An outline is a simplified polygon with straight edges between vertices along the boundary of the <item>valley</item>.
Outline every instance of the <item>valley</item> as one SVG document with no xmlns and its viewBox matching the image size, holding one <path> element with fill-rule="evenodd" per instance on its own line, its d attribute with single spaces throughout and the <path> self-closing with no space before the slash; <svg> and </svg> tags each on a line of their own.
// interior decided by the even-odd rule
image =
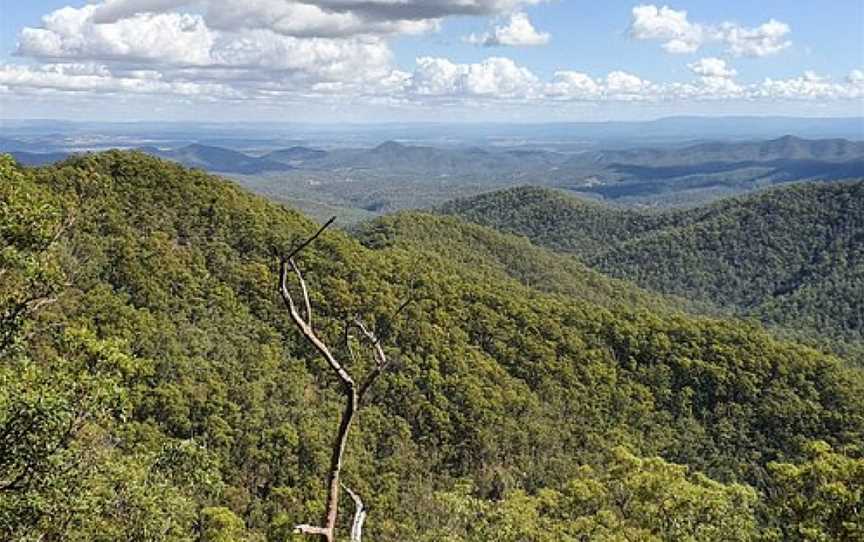
<svg viewBox="0 0 864 542">
<path fill-rule="evenodd" d="M 860 0 L 821 2 L 592 2 L 532 0 L 42 0 L 0 2 L 0 542 L 864 542 L 864 3 Z"/>
<path fill-rule="evenodd" d="M 706 315 L 701 299 L 718 305 L 711 282 L 676 282 L 659 260 L 677 270 L 696 264 L 725 273 L 715 293 L 746 304 L 794 278 L 803 286 L 789 290 L 801 313 L 778 323 L 831 322 L 846 340 L 860 332 L 861 289 L 844 267 L 822 265 L 829 256 L 858 269 L 861 182 L 799 185 L 700 209 L 654 214 L 611 208 L 541 188 L 517 189 L 454 202 L 442 214 L 409 212 L 380 217 L 348 233 L 329 231 L 300 256 L 322 336 L 337 345 L 345 319 L 360 314 L 381 335 L 396 366 L 382 375 L 349 443 L 344 477 L 375 508 L 365 528 L 377 540 L 500 540 L 508 525 L 520 525 L 504 540 L 521 541 L 543 525 L 543 542 L 595 533 L 661 533 L 660 539 L 751 540 L 757 537 L 794 539 L 803 522 L 830 540 L 857 536 L 856 496 L 842 502 L 822 497 L 831 486 L 858 490 L 862 461 L 856 450 L 864 435 L 864 373 L 851 361 L 766 331 L 758 322 Z M 9 157 L 0 159 L 4 282 L 3 312 L 0 423 L 8 434 L 26 435 L 4 454 L 3 471 L 15 474 L 15 487 L 0 500 L 0 528 L 12 539 L 31 532 L 83 539 L 123 536 L 166 525 L 182 540 L 202 523 L 237 540 L 282 539 L 319 501 L 340 396 L 317 356 L 289 325 L 276 291 L 279 254 L 318 228 L 311 220 L 225 180 L 138 152 L 113 151 L 72 158 L 45 168 L 22 168 Z M 757 231 L 779 228 L 777 266 L 764 266 L 772 247 L 746 236 L 744 226 Z M 622 505 L 614 494 L 648 510 L 674 502 L 676 523 Z M 349 344 L 336 350 L 354 373 L 370 366 Z M 778 494 L 817 502 L 832 515 L 809 515 Z M 851 281 L 842 298 L 817 289 L 833 280 Z M 716 258 L 740 262 L 724 272 Z M 814 236 L 823 221 L 835 227 Z M 814 210 L 810 199 L 830 204 Z"/>
</svg>

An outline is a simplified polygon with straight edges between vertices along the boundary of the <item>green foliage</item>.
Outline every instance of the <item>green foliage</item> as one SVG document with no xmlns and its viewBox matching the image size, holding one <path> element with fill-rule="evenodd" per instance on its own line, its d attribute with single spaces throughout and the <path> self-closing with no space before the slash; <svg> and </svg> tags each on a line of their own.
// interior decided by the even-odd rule
<svg viewBox="0 0 864 542">
<path fill-rule="evenodd" d="M 456 201 L 445 206 L 442 211 L 503 231 L 527 236 L 533 243 L 573 254 L 590 267 L 616 278 L 629 280 L 648 290 L 675 295 L 719 307 L 784 328 L 794 336 L 840 341 L 832 347 L 841 352 L 860 356 L 864 331 L 864 182 L 795 185 L 694 209 L 652 213 L 618 209 L 581 201 L 558 192 L 535 188 L 519 188 Z"/>
<path fill-rule="evenodd" d="M 64 212 L 59 198 L 33 182 L 31 177 L 20 170 L 8 156 L 0 155 L 0 177 L 4 182 L 0 183 L 0 239 L 2 243 L 0 250 L 0 353 L 6 352 L 20 336 L 22 326 L 28 314 L 36 308 L 52 301 L 52 296 L 63 277 L 59 272 L 54 239 L 63 229 L 62 221 Z"/>
<path fill-rule="evenodd" d="M 224 507 L 210 507 L 202 510 L 201 515 L 201 522 L 202 524 L 200 542 L 238 542 L 245 539 L 245 526 L 243 521 L 230 510 Z"/>
<path fill-rule="evenodd" d="M 505 234 L 451 217 L 415 212 L 406 212 L 383 217 L 355 228 L 358 237 L 366 246 L 377 249 L 397 246 L 423 253 L 435 252 L 463 266 L 482 271 L 487 281 L 498 281 L 510 278 L 532 288 L 586 300 L 602 305 L 632 308 L 676 309 L 691 306 L 687 302 L 667 296 L 653 295 L 624 281 L 609 278 L 587 267 L 572 255 L 555 253 L 537 246 L 523 238 Z"/>
<path fill-rule="evenodd" d="M 864 460 L 859 449 L 850 450 L 854 455 L 834 451 L 827 443 L 819 441 L 810 444 L 807 449 L 808 459 L 800 464 L 772 463 L 768 466 L 772 474 L 769 505 L 772 512 L 776 514 L 776 527 L 773 532 L 777 540 L 804 541 L 845 541 L 864 540 L 864 511 L 861 506 L 864 501 Z"/>
<path fill-rule="evenodd" d="M 575 261 L 454 220 L 412 214 L 364 235 L 367 247 L 344 234 L 330 232 L 302 254 L 300 264 L 310 282 L 316 325 L 338 353 L 342 319 L 359 314 L 382 336 L 397 369 L 382 376 L 349 439 L 344 479 L 370 506 L 366 532 L 369 540 L 533 540 L 524 523 L 576 540 L 594 526 L 613 539 L 617 528 L 661 539 L 712 539 L 721 529 L 734 537 L 775 528 L 787 512 L 771 496 L 777 463 L 803 464 L 811 460 L 806 443 L 820 439 L 839 451 L 864 441 L 864 377 L 830 356 L 775 339 L 755 325 L 683 316 L 654 296 L 591 272 Z M 311 221 L 216 178 L 134 153 L 111 152 L 75 158 L 47 169 L 19 169 L 3 161 L 3 239 L 10 257 L 2 267 L 4 300 L 48 295 L 51 301 L 2 322 L 10 345 L 0 356 L 0 434 L 19 436 L 0 441 L 0 483 L 27 481 L 0 492 L 0 538 L 15 540 L 266 540 L 287 540 L 293 524 L 314 521 L 322 511 L 330 447 L 342 402 L 337 384 L 315 353 L 295 332 L 278 297 L 274 254 L 315 230 Z M 415 299 L 394 322 L 391 315 L 410 292 Z M 342 503 L 341 536 L 350 520 L 348 499 Z M 370 362 L 365 358 L 349 369 L 361 374 Z M 521 250 L 531 256 L 517 268 Z M 473 532 L 470 519 L 484 517 Z"/>
<path fill-rule="evenodd" d="M 758 497 L 751 488 L 714 482 L 699 474 L 688 475 L 686 467 L 669 464 L 659 458 L 640 459 L 622 448 L 616 448 L 609 454 L 602 471 L 585 466 L 559 490 L 543 489 L 533 496 L 517 489 L 496 502 L 475 498 L 465 491 L 437 492 L 433 499 L 433 511 L 430 515 L 430 531 L 417 540 L 463 540 L 509 542 L 603 541 L 651 540 L 656 541 L 750 541 L 758 536 L 754 506 Z"/>
</svg>

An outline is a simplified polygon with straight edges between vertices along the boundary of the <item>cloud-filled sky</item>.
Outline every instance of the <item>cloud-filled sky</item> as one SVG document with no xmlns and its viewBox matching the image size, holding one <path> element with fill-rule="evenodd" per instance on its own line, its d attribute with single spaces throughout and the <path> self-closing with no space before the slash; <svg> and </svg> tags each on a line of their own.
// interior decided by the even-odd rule
<svg viewBox="0 0 864 542">
<path fill-rule="evenodd" d="M 644 119 L 670 115 L 769 114 L 811 116 L 864 116 L 864 4 L 859 0 L 805 1 L 682 0 L 668 3 L 583 0 L 89 0 L 0 0 L 0 118 L 44 117 L 101 120 L 248 120 L 346 122 L 393 121 L 516 121 Z"/>
</svg>

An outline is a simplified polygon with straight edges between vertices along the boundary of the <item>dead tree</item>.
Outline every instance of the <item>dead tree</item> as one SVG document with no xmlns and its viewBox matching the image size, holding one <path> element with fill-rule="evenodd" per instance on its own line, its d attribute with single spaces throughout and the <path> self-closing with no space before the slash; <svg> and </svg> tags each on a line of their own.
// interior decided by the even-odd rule
<svg viewBox="0 0 864 542">
<path fill-rule="evenodd" d="M 340 482 L 346 443 L 353 421 L 365 396 L 379 376 L 387 369 L 389 362 L 379 339 L 359 318 L 345 321 L 344 333 L 345 350 L 356 363 L 356 358 L 350 344 L 351 330 L 357 330 L 362 338 L 372 347 L 374 355 L 374 366 L 365 379 L 359 382 L 353 378 L 346 367 L 333 353 L 325 341 L 318 336 L 313 326 L 312 310 L 307 283 L 294 258 L 324 232 L 334 221 L 334 216 L 310 238 L 301 243 L 286 256 L 281 257 L 280 274 L 280 289 L 281 295 L 295 325 L 307 341 L 318 351 L 341 382 L 345 399 L 345 404 L 332 450 L 327 485 L 327 498 L 322 524 L 318 526 L 304 524 L 295 526 L 294 532 L 320 537 L 329 542 L 334 542 L 340 495 L 340 489 L 344 488 L 355 503 L 355 513 L 351 533 L 351 542 L 361 542 L 363 525 L 367 513 L 360 496 Z M 291 273 L 296 278 L 302 298 L 302 313 L 288 285 Z M 396 313 L 397 314 L 408 305 L 407 300 Z"/>
</svg>

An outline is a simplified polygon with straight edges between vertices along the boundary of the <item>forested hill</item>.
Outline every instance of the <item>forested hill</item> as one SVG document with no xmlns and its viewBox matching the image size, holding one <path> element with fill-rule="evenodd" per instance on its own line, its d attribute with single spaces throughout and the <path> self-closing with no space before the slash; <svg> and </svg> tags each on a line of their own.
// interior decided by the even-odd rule
<svg viewBox="0 0 864 542">
<path fill-rule="evenodd" d="M 810 329 L 819 334 L 856 342 L 864 337 L 864 181 L 826 184 L 799 184 L 723 201 L 702 208 L 654 213 L 618 209 L 584 201 L 556 191 L 534 188 L 519 188 L 456 201 L 445 206 L 443 211 L 502 231 L 524 235 L 537 244 L 574 254 L 588 265 L 611 276 L 632 281 L 645 288 L 710 302 L 733 309 L 739 313 L 793 329 Z"/>
<path fill-rule="evenodd" d="M 370 231 L 362 243 L 330 230 L 300 255 L 298 263 L 309 281 L 316 327 L 342 361 L 352 358 L 341 343 L 344 320 L 360 315 L 378 333 L 395 366 L 377 382 L 350 435 L 343 478 L 369 506 L 365 538 L 377 541 L 553 542 L 583 540 L 859 540 L 864 532 L 860 511 L 864 465 L 864 377 L 835 358 L 773 338 L 754 324 L 685 317 L 672 310 L 647 311 L 636 288 L 631 299 L 608 291 L 586 301 L 580 291 L 544 293 L 492 263 L 478 266 L 471 237 L 483 230 L 450 219 L 409 215 Z M 342 402 L 341 388 L 326 365 L 294 329 L 277 292 L 276 255 L 317 228 L 310 220 L 217 178 L 137 153 L 110 152 L 71 159 L 52 167 L 28 169 L 0 157 L 0 460 L 0 540 L 285 541 L 296 524 L 315 521 L 323 511 L 325 478 Z M 424 228 L 464 228 L 457 252 L 431 236 L 403 234 L 398 220 Z M 614 284 L 573 262 L 565 269 L 586 288 Z M 497 242 L 521 251 L 518 239 L 486 234 L 477 254 L 495 255 Z M 340 503 L 340 539 L 347 539 L 351 500 Z M 371 365 L 362 349 L 356 348 L 359 360 L 346 364 L 355 375 Z"/>
<path fill-rule="evenodd" d="M 461 267 L 469 267 L 476 273 L 484 275 L 487 282 L 497 282 L 508 277 L 536 290 L 579 298 L 607 308 L 631 310 L 650 310 L 667 313 L 702 309 L 683 299 L 651 293 L 625 281 L 613 279 L 589 268 L 572 255 L 559 253 L 533 244 L 523 237 L 504 233 L 456 218 L 421 212 L 403 212 L 389 215 L 364 223 L 355 229 L 357 236 L 365 246 L 377 249 L 388 247 L 402 247 L 422 253 L 436 253 Z"/>
<path fill-rule="evenodd" d="M 786 160 L 835 162 L 860 161 L 864 156 L 864 142 L 841 139 L 830 139 L 810 140 L 789 136 L 763 141 L 731 142 L 710 142 L 673 149 L 643 149 L 617 150 L 580 154 L 570 160 L 576 163 L 587 161 L 609 165 L 622 164 L 634 166 L 665 167 L 734 162 L 772 162 Z"/>
</svg>

